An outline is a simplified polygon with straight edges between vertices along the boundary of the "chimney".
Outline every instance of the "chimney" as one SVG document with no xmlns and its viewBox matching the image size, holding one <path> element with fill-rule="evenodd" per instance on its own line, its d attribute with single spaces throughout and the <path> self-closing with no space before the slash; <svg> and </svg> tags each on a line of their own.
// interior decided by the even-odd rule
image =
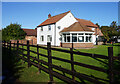
<svg viewBox="0 0 120 84">
<path fill-rule="evenodd" d="M 51 16 L 51 14 L 49 14 L 48 17 L 49 19 Z"/>
</svg>

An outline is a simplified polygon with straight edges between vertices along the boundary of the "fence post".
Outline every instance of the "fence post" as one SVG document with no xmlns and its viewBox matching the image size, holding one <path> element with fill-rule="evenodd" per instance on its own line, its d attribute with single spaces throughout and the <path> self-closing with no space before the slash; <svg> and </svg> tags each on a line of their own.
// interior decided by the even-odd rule
<svg viewBox="0 0 120 84">
<path fill-rule="evenodd" d="M 108 52 L 109 62 L 108 60 L 109 64 L 109 83 L 112 84 L 113 84 L 114 80 L 113 73 L 113 47 L 108 47 Z"/>
<path fill-rule="evenodd" d="M 9 46 L 9 50 L 11 53 L 11 40 Z"/>
<path fill-rule="evenodd" d="M 71 61 L 71 70 L 74 71 L 75 71 L 74 69 L 74 65 L 73 61 L 74 63 L 73 52 L 73 47 L 71 48 L 70 49 Z M 75 80 L 75 77 L 73 73 L 72 76 L 72 80 Z"/>
<path fill-rule="evenodd" d="M 29 41 L 27 39 L 27 53 L 28 65 L 28 69 L 30 66 L 30 56 L 29 58 L 30 54 L 30 50 L 29 45 Z"/>
<path fill-rule="evenodd" d="M 17 40 L 17 55 L 19 58 L 19 40 Z"/>
<path fill-rule="evenodd" d="M 17 52 L 19 48 L 19 41 L 17 39 Z"/>
<path fill-rule="evenodd" d="M 15 49 L 15 40 L 14 42 L 14 51 Z"/>
<path fill-rule="evenodd" d="M 8 48 L 8 41 L 7 43 L 7 50 Z"/>
<path fill-rule="evenodd" d="M 4 49 L 5 47 L 5 40 L 4 42 Z"/>
<path fill-rule="evenodd" d="M 54 82 L 53 81 L 52 68 L 52 62 L 51 49 L 51 43 L 49 42 L 47 42 L 47 46 L 48 56 L 48 62 L 49 72 L 50 82 Z"/>
<path fill-rule="evenodd" d="M 40 61 L 38 61 L 38 68 L 40 74 L 41 72 L 40 65 Z M 39 58 L 39 46 L 37 44 L 37 50 L 38 60 Z"/>
</svg>

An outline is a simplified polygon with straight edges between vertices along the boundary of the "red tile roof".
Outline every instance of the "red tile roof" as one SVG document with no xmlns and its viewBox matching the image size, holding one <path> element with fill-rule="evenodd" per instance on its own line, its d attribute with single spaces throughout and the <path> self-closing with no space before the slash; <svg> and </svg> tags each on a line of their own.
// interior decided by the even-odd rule
<svg viewBox="0 0 120 84">
<path fill-rule="evenodd" d="M 96 28 L 95 31 L 94 35 L 96 35 L 96 34 L 100 36 L 104 36 L 100 29 L 98 27 L 96 32 Z"/>
<path fill-rule="evenodd" d="M 89 27 L 96 27 L 94 28 L 98 27 L 98 26 L 91 22 L 92 21 L 82 19 L 76 18 L 76 20 L 77 20 L 81 23 Z"/>
<path fill-rule="evenodd" d="M 27 36 L 37 36 L 37 31 L 34 29 L 23 29 L 23 31 L 25 31 Z"/>
<path fill-rule="evenodd" d="M 58 21 L 70 12 L 69 10 L 68 12 L 67 12 L 54 16 L 51 17 L 46 20 L 39 25 L 37 26 L 41 26 L 51 24 L 56 23 Z"/>
<path fill-rule="evenodd" d="M 89 28 L 85 25 L 79 22 L 75 22 L 75 23 L 68 27 L 69 28 L 65 28 L 60 32 L 64 32 L 77 31 L 86 31 L 95 32 L 90 29 L 92 28 Z"/>
</svg>

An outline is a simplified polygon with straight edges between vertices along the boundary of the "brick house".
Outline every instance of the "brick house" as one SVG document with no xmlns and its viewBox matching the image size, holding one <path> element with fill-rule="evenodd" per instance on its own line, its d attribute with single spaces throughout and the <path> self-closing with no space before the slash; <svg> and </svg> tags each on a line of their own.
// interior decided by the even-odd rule
<svg viewBox="0 0 120 84">
<path fill-rule="evenodd" d="M 23 27 L 23 31 L 26 32 L 25 40 L 29 40 L 33 42 L 33 44 L 37 44 L 37 30 L 35 29 L 24 29 Z"/>
</svg>

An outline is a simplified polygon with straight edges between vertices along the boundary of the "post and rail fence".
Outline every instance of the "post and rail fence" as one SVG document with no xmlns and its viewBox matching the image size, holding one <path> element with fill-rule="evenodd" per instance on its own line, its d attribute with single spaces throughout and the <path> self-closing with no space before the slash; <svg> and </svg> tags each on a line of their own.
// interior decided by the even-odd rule
<svg viewBox="0 0 120 84">
<path fill-rule="evenodd" d="M 117 59 L 118 60 L 120 60 L 120 58 L 116 56 L 113 56 L 113 47 L 108 47 L 108 56 L 101 55 L 95 54 L 86 53 L 73 51 L 73 48 L 70 48 L 70 50 L 66 50 L 62 49 L 54 48 L 51 47 L 51 43 L 49 42 L 47 43 L 47 47 L 45 47 L 38 45 L 30 45 L 28 40 L 27 43 L 28 44 L 23 44 L 19 43 L 19 41 L 16 42 L 18 43 L 11 43 L 11 40 L 10 42 L 6 42 L 4 40 L 2 44 L 3 48 L 8 48 L 10 52 L 13 47 L 14 51 L 16 48 L 17 52 L 18 50 L 27 51 L 27 54 L 22 53 L 22 56 L 19 56 L 20 58 L 21 59 L 28 63 L 28 67 L 30 67 L 32 65 L 36 67 L 38 67 L 39 73 L 41 73 L 41 69 L 42 70 L 48 73 L 49 75 L 50 81 L 53 82 L 53 77 L 55 77 L 65 82 L 72 84 L 87 84 L 84 82 L 88 81 L 95 84 L 105 84 L 105 82 L 107 82 L 111 84 L 113 84 L 114 80 L 114 74 L 120 74 L 120 72 L 117 71 L 113 69 L 113 61 Z M 107 59 L 108 60 L 108 64 L 106 64 L 110 67 L 109 68 L 108 70 L 95 66 L 82 63 L 74 61 L 74 57 L 73 56 L 74 54 L 79 55 L 81 55 L 91 57 L 103 59 Z M 109 74 L 109 78 L 108 80 L 100 78 L 94 76 L 90 76 L 76 71 L 74 67 L 75 65 L 80 66 L 94 70 L 102 72 L 107 73 Z M 69 53 L 70 55 L 70 60 L 65 59 L 53 56 L 52 55 L 52 50 L 58 51 L 60 52 Z M 71 70 L 69 70 L 60 66 L 58 66 L 52 63 L 52 60 L 57 60 L 71 64 Z M 39 50 L 41 48 L 47 50 L 47 55 L 40 53 Z M 44 61 L 45 60 L 40 59 L 40 55 L 41 56 L 48 58 L 48 62 Z M 30 47 L 35 47 L 37 48 L 36 52 L 32 50 L 30 50 Z M 30 55 L 30 51 L 31 52 L 35 54 L 37 54 L 37 58 L 33 56 Z M 62 74 L 58 72 L 53 70 L 54 69 L 56 69 L 62 72 L 64 73 Z M 65 73 L 71 75 L 71 77 L 66 76 Z M 26 46 L 27 48 L 28 49 L 24 49 L 23 46 Z M 76 80 L 77 77 L 78 79 L 79 77 L 80 81 Z M 42 65 L 46 65 L 48 67 L 46 67 Z M 19 47 L 21 46 L 22 48 Z M 32 60 L 34 61 L 31 61 Z M 35 62 L 36 61 L 38 62 Z"/>
</svg>

